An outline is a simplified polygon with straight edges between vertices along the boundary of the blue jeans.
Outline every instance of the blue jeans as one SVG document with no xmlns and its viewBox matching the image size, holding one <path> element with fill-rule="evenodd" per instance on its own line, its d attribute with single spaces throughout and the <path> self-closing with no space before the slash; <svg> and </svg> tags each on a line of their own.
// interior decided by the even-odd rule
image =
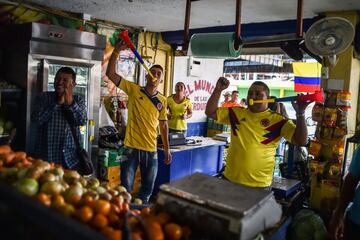
<svg viewBox="0 0 360 240">
<path fill-rule="evenodd" d="M 157 174 L 158 168 L 157 152 L 151 152 L 130 148 L 125 148 L 125 155 L 127 156 L 127 160 L 121 163 L 121 183 L 127 190 L 130 194 L 132 192 L 135 175 L 138 165 L 140 165 L 141 179 L 141 185 L 138 197 L 142 200 L 144 204 L 148 203 L 150 197 L 152 193 Z"/>
</svg>

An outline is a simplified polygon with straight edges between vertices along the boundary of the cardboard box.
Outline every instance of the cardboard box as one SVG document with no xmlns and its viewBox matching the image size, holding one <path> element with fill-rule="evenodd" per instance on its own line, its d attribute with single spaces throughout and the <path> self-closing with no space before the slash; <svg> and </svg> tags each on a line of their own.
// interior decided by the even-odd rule
<svg viewBox="0 0 360 240">
<path fill-rule="evenodd" d="M 100 165 L 99 172 L 100 178 L 107 181 L 112 182 L 116 181 L 120 181 L 120 166 L 115 166 L 107 167 Z"/>
<path fill-rule="evenodd" d="M 123 148 L 119 149 L 121 150 L 111 149 L 99 149 L 99 164 L 106 167 L 120 166 L 120 165 L 123 160 L 125 160 L 125 156 L 123 154 Z"/>
</svg>

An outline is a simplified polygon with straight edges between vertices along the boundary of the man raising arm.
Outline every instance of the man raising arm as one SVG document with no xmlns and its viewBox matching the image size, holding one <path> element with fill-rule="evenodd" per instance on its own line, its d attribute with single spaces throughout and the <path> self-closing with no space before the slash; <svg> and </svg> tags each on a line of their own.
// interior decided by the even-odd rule
<svg viewBox="0 0 360 240">
<path fill-rule="evenodd" d="M 231 125 L 231 142 L 228 153 L 227 159 L 227 163 L 224 174 L 225 178 L 233 182 L 254 187 L 267 187 L 271 185 L 274 162 L 275 151 L 281 136 L 295 144 L 302 145 L 306 144 L 307 138 L 307 132 L 303 113 L 309 103 L 303 103 L 293 102 L 294 109 L 297 111 L 297 125 L 293 124 L 291 120 L 285 118 L 279 114 L 275 113 L 268 109 L 268 103 L 258 103 L 249 105 L 247 109 L 239 107 L 221 108 L 217 107 L 221 92 L 229 86 L 229 82 L 225 77 L 220 77 L 206 107 L 206 113 L 208 117 L 212 117 L 220 123 Z M 263 100 L 269 98 L 269 88 L 264 82 L 256 81 L 250 87 L 248 91 L 247 102 L 251 99 L 256 100 Z"/>
<path fill-rule="evenodd" d="M 110 58 L 106 74 L 113 83 L 124 91 L 128 96 L 128 122 L 126 130 L 124 145 L 125 145 L 125 153 L 128 160 L 122 163 L 121 170 L 121 184 L 126 188 L 128 192 L 132 192 L 135 173 L 138 166 L 140 164 L 141 178 L 141 186 L 138 197 L 143 200 L 144 204 L 148 202 L 153 190 L 158 168 L 156 138 L 157 140 L 157 128 L 160 124 L 160 131 L 164 146 L 164 160 L 167 165 L 171 162 L 171 155 L 168 144 L 168 131 L 166 109 L 166 98 L 157 91 L 158 86 L 162 80 L 163 72 L 163 68 L 159 65 L 153 65 L 150 70 L 155 79 L 151 79 L 150 75 L 146 75 L 146 83 L 145 87 L 141 87 L 136 84 L 126 80 L 116 73 L 115 66 L 121 50 L 126 49 L 126 45 L 123 41 L 116 45 Z"/>
</svg>

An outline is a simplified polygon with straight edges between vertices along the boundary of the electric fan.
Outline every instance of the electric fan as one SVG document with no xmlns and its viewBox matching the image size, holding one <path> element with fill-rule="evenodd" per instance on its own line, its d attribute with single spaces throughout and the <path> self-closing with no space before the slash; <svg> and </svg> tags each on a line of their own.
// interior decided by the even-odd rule
<svg viewBox="0 0 360 240">
<path fill-rule="evenodd" d="M 328 17 L 320 20 L 316 22 L 311 26 L 306 33 L 305 38 L 305 44 L 308 50 L 314 54 L 328 58 L 331 65 L 336 65 L 337 61 L 336 55 L 341 53 L 346 50 L 353 40 L 355 33 L 354 26 L 347 20 L 343 18 L 337 17 Z"/>
</svg>

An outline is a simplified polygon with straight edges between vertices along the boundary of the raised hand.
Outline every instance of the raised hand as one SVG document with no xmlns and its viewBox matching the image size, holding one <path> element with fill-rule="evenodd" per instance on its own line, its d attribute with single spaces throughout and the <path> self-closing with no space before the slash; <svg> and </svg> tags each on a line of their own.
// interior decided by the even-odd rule
<svg viewBox="0 0 360 240">
<path fill-rule="evenodd" d="M 73 89 L 76 84 L 75 85 L 74 81 L 70 80 L 68 81 L 67 82 L 65 88 L 64 101 L 66 105 L 71 105 L 73 102 Z"/>
<path fill-rule="evenodd" d="M 221 91 L 222 91 L 228 88 L 228 87 L 230 83 L 230 82 L 227 78 L 223 77 L 220 77 L 217 82 L 216 84 L 216 88 Z"/>
<path fill-rule="evenodd" d="M 125 41 L 121 40 L 115 45 L 115 51 L 119 52 L 128 48 L 128 47 Z"/>
</svg>

